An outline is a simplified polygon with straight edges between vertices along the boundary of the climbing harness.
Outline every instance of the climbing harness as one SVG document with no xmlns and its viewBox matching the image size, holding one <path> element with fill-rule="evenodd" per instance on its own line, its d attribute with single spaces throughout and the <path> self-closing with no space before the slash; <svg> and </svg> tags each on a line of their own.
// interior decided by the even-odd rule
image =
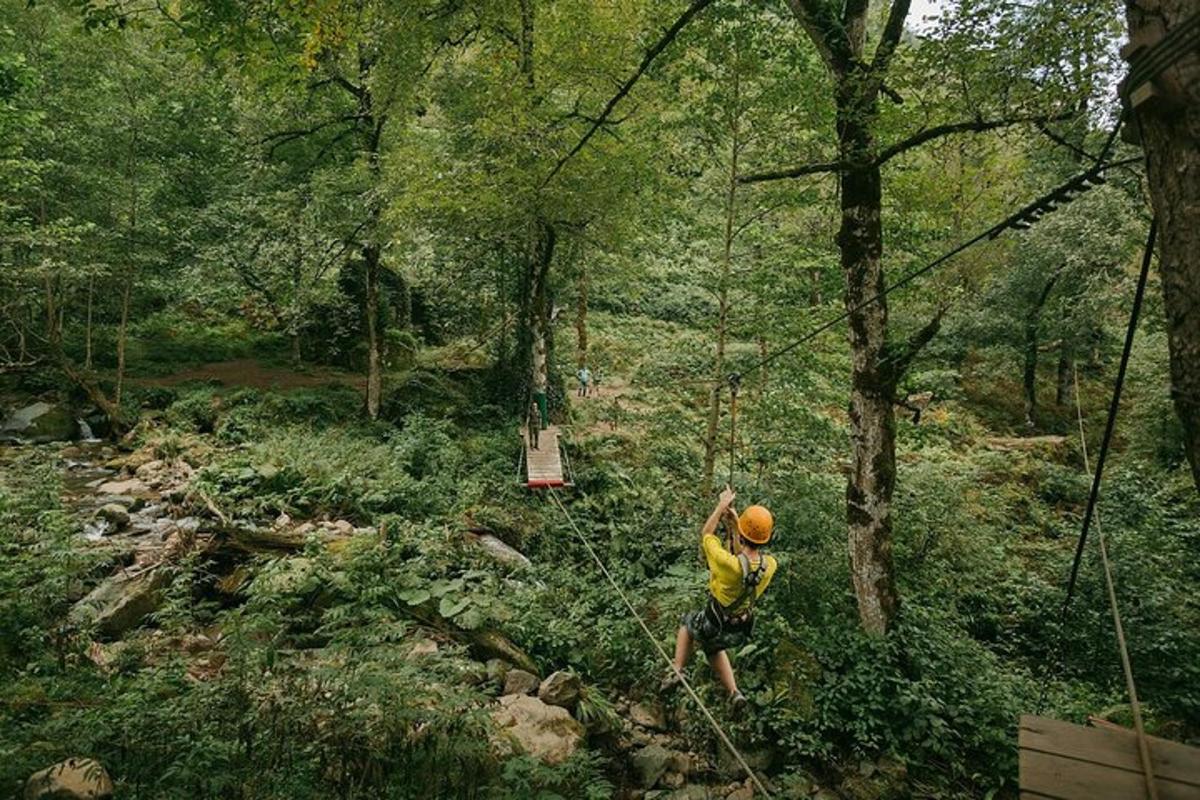
<svg viewBox="0 0 1200 800">
<path fill-rule="evenodd" d="M 759 559 L 758 566 L 752 569 L 749 557 L 740 552 L 737 556 L 742 573 L 742 588 L 738 596 L 729 605 L 722 605 L 715 596 L 710 595 L 710 605 L 723 628 L 727 625 L 738 627 L 744 626 L 747 634 L 752 632 L 754 619 L 753 612 L 759 594 L 758 589 L 766 572 L 767 563 L 765 556 Z"/>
<path fill-rule="evenodd" d="M 669 666 L 672 672 L 689 696 L 697 705 L 718 737 L 749 777 L 757 789 L 766 797 L 771 797 L 770 792 L 691 685 L 682 671 L 677 669 L 672 658 L 666 651 L 638 612 L 625 592 L 613 576 L 572 517 L 555 489 L 550 488 L 549 496 L 562 513 L 574 533 L 661 657 Z"/>
</svg>

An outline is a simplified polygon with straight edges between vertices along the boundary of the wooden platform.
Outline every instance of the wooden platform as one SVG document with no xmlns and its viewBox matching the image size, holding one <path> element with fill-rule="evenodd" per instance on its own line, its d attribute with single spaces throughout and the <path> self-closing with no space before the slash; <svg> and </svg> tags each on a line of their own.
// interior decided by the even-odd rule
<svg viewBox="0 0 1200 800">
<path fill-rule="evenodd" d="M 1148 796 L 1139 758 L 1135 733 L 1122 728 L 1087 727 L 1025 714 L 1020 721 L 1019 739 L 1020 797 L 1033 799 L 1052 798 L 1056 800 L 1140 800 Z M 1147 737 L 1159 800 L 1200 800 L 1200 749 L 1155 737 Z"/>
<path fill-rule="evenodd" d="M 537 450 L 533 448 L 526 430 L 522 432 L 525 446 L 526 486 L 530 488 L 542 488 L 561 487 L 567 485 L 560 447 L 558 426 L 551 425 L 540 432 Z"/>
</svg>

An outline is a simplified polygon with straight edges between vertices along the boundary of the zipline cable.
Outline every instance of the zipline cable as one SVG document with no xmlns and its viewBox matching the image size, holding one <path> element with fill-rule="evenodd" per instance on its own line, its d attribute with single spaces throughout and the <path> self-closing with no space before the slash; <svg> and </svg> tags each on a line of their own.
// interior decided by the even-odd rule
<svg viewBox="0 0 1200 800">
<path fill-rule="evenodd" d="M 743 372 L 760 369 L 848 319 L 852 315 L 883 299 L 892 292 L 904 287 L 985 239 L 994 239 L 1006 230 L 1028 228 L 1045 214 L 1056 209 L 1058 205 L 1073 200 L 1072 195 L 1082 193 L 1106 181 L 1102 174 L 1112 169 L 1140 162 L 1142 158 L 1130 158 L 1112 162 L 1106 160 L 1120 126 L 1119 120 L 1109 135 L 1096 165 L 1074 176 L 1006 218 L 921 267 L 910 272 L 870 297 L 832 317 L 780 349 L 751 363 Z M 675 380 L 674 384 L 711 385 L 720 386 L 723 380 L 709 379 Z"/>
<path fill-rule="evenodd" d="M 1054 660 L 1060 661 L 1064 642 L 1068 611 L 1076 590 L 1078 575 L 1087 538 L 1096 509 L 1096 502 L 1112 438 L 1131 351 L 1143 300 L 1157 233 L 1157 218 L 1153 218 L 1150 225 L 1122 352 L 1100 449 L 1097 460 L 1080 535 L 1076 546 L 1065 597 L 1059 615 L 1059 626 L 1057 639 L 1054 649 Z M 1049 681 L 1043 681 L 1038 704 L 1039 710 L 1044 706 Z"/>
<path fill-rule="evenodd" d="M 1099 453 L 1082 529 L 1077 545 L 1067 589 L 1060 617 L 1064 621 L 1070 603 L 1073 598 L 1084 548 L 1094 514 L 1101 481 L 1111 442 L 1127 369 L 1142 303 L 1157 232 L 1157 218 L 1151 222 L 1123 350 Z"/>
<path fill-rule="evenodd" d="M 1108 554 L 1106 540 L 1102 527 L 1100 512 L 1096 509 L 1096 531 L 1110 609 L 1114 627 L 1137 739 L 1139 756 L 1146 785 L 1149 800 L 1159 800 L 1156 782 L 1137 691 L 1129 655 L 1115 588 L 1115 582 Z M 1079 434 L 1085 472 L 1091 471 L 1080 398 L 1077 370 L 1072 363 L 1072 373 Z"/>
<path fill-rule="evenodd" d="M 625 592 L 601 559 L 574 520 L 560 498 L 556 489 L 548 488 L 549 495 L 561 511 L 571 528 L 659 654 L 669 665 L 671 669 L 691 698 L 696 703 L 719 738 L 753 782 L 755 786 L 765 797 L 770 797 L 771 793 L 749 764 L 680 670 L 675 667 L 674 661 L 654 635 Z"/>
</svg>

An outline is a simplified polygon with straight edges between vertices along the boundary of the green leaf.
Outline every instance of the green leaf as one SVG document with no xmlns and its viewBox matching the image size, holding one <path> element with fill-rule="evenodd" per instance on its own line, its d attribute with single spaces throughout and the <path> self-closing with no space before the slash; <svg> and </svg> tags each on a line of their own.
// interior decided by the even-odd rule
<svg viewBox="0 0 1200 800">
<path fill-rule="evenodd" d="M 399 598 L 410 606 L 415 606 L 427 602 L 432 596 L 429 591 L 423 588 L 416 588 L 399 593 Z"/>
<path fill-rule="evenodd" d="M 444 596 L 439 603 L 439 613 L 444 617 L 451 618 L 465 610 L 470 604 L 470 598 L 460 598 L 456 600 L 448 596 Z"/>
</svg>

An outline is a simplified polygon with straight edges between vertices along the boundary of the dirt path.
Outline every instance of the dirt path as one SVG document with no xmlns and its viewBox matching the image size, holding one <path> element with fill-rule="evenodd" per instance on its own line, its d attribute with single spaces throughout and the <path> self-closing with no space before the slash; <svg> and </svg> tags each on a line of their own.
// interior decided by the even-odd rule
<svg viewBox="0 0 1200 800">
<path fill-rule="evenodd" d="M 135 379 L 134 383 L 145 386 L 169 387 L 192 381 L 216 381 L 225 386 L 283 390 L 321 386 L 342 385 L 360 389 L 365 388 L 365 377 L 359 374 L 323 367 L 307 367 L 300 371 L 290 367 L 266 365 L 254 359 L 239 359 L 228 361 L 210 363 L 187 369 L 165 376 Z"/>
</svg>

